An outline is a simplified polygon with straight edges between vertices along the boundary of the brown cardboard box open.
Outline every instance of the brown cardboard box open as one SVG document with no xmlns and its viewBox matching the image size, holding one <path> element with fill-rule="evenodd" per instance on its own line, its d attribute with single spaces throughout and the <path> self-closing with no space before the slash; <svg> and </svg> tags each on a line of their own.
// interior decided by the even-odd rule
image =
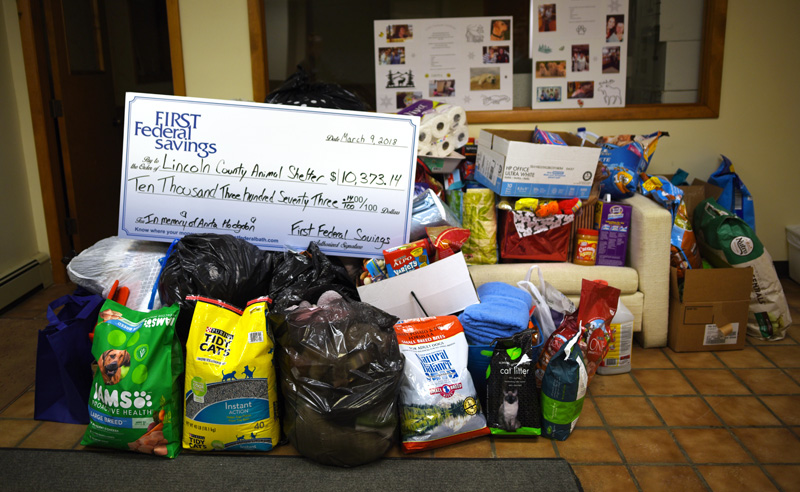
<svg viewBox="0 0 800 492">
<path fill-rule="evenodd" d="M 744 349 L 753 272 L 751 267 L 741 268 L 686 269 L 682 299 L 678 286 L 677 269 L 673 267 L 670 274 L 670 308 L 668 342 L 669 347 L 678 352 L 725 350 Z"/>
<path fill-rule="evenodd" d="M 683 199 L 686 206 L 688 219 L 692 220 L 694 209 L 700 202 L 707 198 L 711 197 L 718 199 L 723 191 L 722 188 L 718 187 L 700 179 L 695 178 L 690 185 L 682 185 L 677 187 L 684 192 Z M 672 178 L 672 174 L 663 175 L 668 179 Z"/>
</svg>

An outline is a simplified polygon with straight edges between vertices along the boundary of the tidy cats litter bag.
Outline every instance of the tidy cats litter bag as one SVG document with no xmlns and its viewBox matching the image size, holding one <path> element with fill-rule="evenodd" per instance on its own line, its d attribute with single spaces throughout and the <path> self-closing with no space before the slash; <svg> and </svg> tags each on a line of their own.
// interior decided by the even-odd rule
<svg viewBox="0 0 800 492">
<path fill-rule="evenodd" d="M 274 343 L 267 326 L 267 297 L 252 300 L 243 311 L 220 301 L 190 296 L 187 300 L 197 300 L 188 338 L 185 383 L 185 398 L 183 448 L 197 450 L 238 450 L 268 451 L 278 444 L 280 437 L 275 369 L 273 365 Z"/>
</svg>

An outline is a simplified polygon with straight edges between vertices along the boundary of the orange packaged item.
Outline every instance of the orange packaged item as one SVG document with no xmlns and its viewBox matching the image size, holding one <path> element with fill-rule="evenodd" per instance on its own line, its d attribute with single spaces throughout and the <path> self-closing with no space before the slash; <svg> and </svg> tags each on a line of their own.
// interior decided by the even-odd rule
<svg viewBox="0 0 800 492">
<path fill-rule="evenodd" d="M 551 216 L 559 213 L 560 211 L 559 206 L 557 201 L 553 200 L 549 201 L 544 201 L 540 202 L 538 207 L 535 212 L 536 216 L 542 218 Z"/>
<path fill-rule="evenodd" d="M 426 266 L 430 263 L 429 251 L 431 250 L 430 242 L 426 237 L 417 241 L 383 251 L 385 262 L 386 271 L 389 278 Z"/>
<path fill-rule="evenodd" d="M 578 229 L 577 232 L 575 247 L 575 254 L 573 263 L 580 265 L 589 266 L 595 265 L 597 255 L 598 235 L 598 231 L 591 229 Z"/>
</svg>

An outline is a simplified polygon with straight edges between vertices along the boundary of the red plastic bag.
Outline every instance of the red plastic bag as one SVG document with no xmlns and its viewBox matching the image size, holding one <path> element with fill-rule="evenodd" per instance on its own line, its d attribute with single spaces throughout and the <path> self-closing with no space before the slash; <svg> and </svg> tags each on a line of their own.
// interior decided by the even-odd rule
<svg viewBox="0 0 800 492">
<path fill-rule="evenodd" d="M 546 261 L 568 261 L 571 227 L 571 223 L 542 232 L 526 236 L 520 237 L 514 224 L 514 217 L 513 212 L 505 210 L 499 210 L 498 227 L 498 240 L 501 259 L 507 260 Z"/>
</svg>

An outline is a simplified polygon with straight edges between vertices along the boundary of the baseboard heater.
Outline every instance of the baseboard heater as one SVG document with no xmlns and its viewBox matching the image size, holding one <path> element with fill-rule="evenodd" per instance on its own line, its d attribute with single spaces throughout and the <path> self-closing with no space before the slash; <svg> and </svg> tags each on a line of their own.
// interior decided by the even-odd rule
<svg viewBox="0 0 800 492">
<path fill-rule="evenodd" d="M 0 278 L 0 310 L 15 302 L 26 294 L 39 287 L 47 287 L 53 284 L 52 271 L 49 255 L 41 253 L 19 267 L 7 273 Z"/>
</svg>

